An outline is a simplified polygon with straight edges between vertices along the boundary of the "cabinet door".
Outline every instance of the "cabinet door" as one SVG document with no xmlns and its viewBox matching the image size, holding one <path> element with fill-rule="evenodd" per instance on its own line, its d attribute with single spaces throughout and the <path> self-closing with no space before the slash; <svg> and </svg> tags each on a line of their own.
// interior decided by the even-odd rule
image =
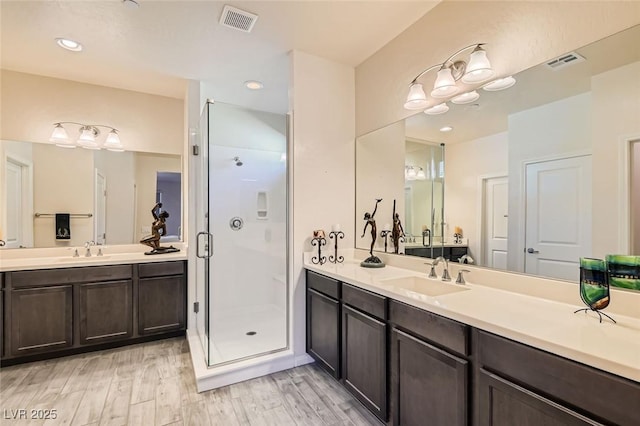
<svg viewBox="0 0 640 426">
<path fill-rule="evenodd" d="M 479 382 L 480 426 L 511 426 L 515 425 L 526 426 L 533 426 L 542 425 L 549 426 L 596 425 L 600 424 L 541 396 L 484 370 L 480 370 Z"/>
<path fill-rule="evenodd" d="M 184 276 L 174 276 L 170 277 L 147 278 L 139 280 L 138 301 L 139 334 L 144 335 L 180 330 L 185 328 L 185 315 L 186 311 L 185 284 Z"/>
<path fill-rule="evenodd" d="M 339 301 L 324 295 L 312 289 L 307 289 L 307 339 L 306 343 L 307 351 L 312 357 L 318 361 L 318 364 L 336 378 L 340 378 L 340 344 L 339 337 L 340 315 L 340 305 Z"/>
<path fill-rule="evenodd" d="M 73 306 L 72 285 L 41 288 L 20 289 L 11 291 L 11 329 L 12 355 L 18 356 L 49 351 L 71 347 L 73 343 L 72 332 Z"/>
<path fill-rule="evenodd" d="M 379 321 L 344 304 L 342 310 L 342 375 L 345 387 L 370 410 L 382 420 L 386 422 L 387 412 L 387 397 L 386 326 L 384 322 Z"/>
<path fill-rule="evenodd" d="M 468 362 L 398 330 L 393 328 L 391 334 L 391 347 L 390 360 L 391 386 L 390 407 L 392 424 L 406 426 L 413 425 L 456 426 L 466 425 L 468 420 L 467 408 L 468 392 L 467 380 L 468 374 Z"/>
<path fill-rule="evenodd" d="M 79 285 L 80 344 L 94 344 L 109 341 L 118 340 L 131 337 L 133 330 L 133 313 L 132 304 L 133 296 L 131 280 L 96 283 L 88 283 Z"/>
</svg>

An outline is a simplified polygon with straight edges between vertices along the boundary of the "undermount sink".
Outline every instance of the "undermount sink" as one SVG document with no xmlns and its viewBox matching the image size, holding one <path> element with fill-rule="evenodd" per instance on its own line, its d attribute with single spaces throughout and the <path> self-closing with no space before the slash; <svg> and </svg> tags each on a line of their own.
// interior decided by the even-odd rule
<svg viewBox="0 0 640 426">
<path fill-rule="evenodd" d="M 384 279 L 380 280 L 381 284 L 399 289 L 403 289 L 408 291 L 430 296 L 438 296 L 470 290 L 469 288 L 461 285 L 451 284 L 416 276 L 411 276 L 407 277 Z"/>
</svg>

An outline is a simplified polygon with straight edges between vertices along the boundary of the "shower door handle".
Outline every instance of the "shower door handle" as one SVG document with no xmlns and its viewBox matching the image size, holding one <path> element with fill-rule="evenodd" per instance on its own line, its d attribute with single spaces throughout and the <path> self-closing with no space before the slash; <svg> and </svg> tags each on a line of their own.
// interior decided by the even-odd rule
<svg viewBox="0 0 640 426">
<path fill-rule="evenodd" d="M 213 239 L 211 234 L 207 232 L 202 231 L 197 234 L 196 253 L 196 257 L 204 259 L 212 257 L 212 249 Z M 204 245 L 204 253 L 205 254 L 201 255 L 201 235 L 207 236 L 206 242 Z"/>
</svg>

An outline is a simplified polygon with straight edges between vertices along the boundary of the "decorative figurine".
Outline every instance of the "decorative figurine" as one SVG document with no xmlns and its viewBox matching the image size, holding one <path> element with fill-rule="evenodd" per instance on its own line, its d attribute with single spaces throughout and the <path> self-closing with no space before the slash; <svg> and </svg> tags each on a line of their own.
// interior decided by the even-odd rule
<svg viewBox="0 0 640 426">
<path fill-rule="evenodd" d="M 376 223 L 374 217 L 377 210 L 378 205 L 383 199 L 376 199 L 376 204 L 373 213 L 369 214 L 367 211 L 364 215 L 364 220 L 366 220 L 365 226 L 361 238 L 364 238 L 366 231 L 368 226 L 371 225 L 371 234 L 372 240 L 370 248 L 370 257 L 369 257 L 359 264 L 363 267 L 370 267 L 375 268 L 384 267 L 385 265 L 378 257 L 373 255 L 373 250 L 375 243 L 377 235 L 377 230 Z"/>
<path fill-rule="evenodd" d="M 617 323 L 612 317 L 601 311 L 609 305 L 610 301 L 610 292 L 608 270 L 606 261 L 600 259 L 584 258 L 580 258 L 580 282 L 579 286 L 580 296 L 582 300 L 588 308 L 578 309 L 574 313 L 583 311 L 586 312 L 593 311 L 597 313 L 599 318 L 601 324 L 603 315 L 609 319 L 614 323 Z"/>
<path fill-rule="evenodd" d="M 160 242 L 161 236 L 166 235 L 166 220 L 169 216 L 168 211 L 163 211 L 158 214 L 156 211 L 162 207 L 162 203 L 158 203 L 152 208 L 151 212 L 154 218 L 154 221 L 151 226 L 151 235 L 147 236 L 139 242 L 150 247 L 154 250 L 145 253 L 145 255 L 152 255 L 179 252 L 180 250 L 172 246 L 166 247 L 160 246 Z"/>
<path fill-rule="evenodd" d="M 393 211 L 393 224 L 391 236 L 394 246 L 394 253 L 397 254 L 399 253 L 399 247 L 401 240 L 405 235 L 400 219 L 399 215 L 396 211 L 396 201 L 394 198 Z"/>
<path fill-rule="evenodd" d="M 312 263 L 322 265 L 327 261 L 326 256 L 322 256 L 321 247 L 326 245 L 325 231 L 320 229 L 321 230 L 313 230 L 313 237 L 310 244 L 314 247 L 317 246 L 318 248 L 318 254 L 311 259 Z"/>
</svg>

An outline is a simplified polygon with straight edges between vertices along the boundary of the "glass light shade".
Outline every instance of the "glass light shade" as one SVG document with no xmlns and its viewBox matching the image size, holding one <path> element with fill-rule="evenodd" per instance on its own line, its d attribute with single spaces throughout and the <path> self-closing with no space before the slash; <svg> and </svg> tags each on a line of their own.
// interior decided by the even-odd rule
<svg viewBox="0 0 640 426">
<path fill-rule="evenodd" d="M 470 54 L 470 59 L 463 77 L 462 76 L 462 81 L 467 84 L 482 82 L 490 78 L 495 74 L 487 57 L 486 53 L 483 49 L 479 48 Z"/>
<path fill-rule="evenodd" d="M 416 174 L 416 179 L 421 180 L 426 180 L 426 176 L 424 171 L 421 167 Z"/>
<path fill-rule="evenodd" d="M 409 180 L 415 180 L 417 175 L 415 169 L 412 167 L 408 167 L 406 174 L 406 179 Z"/>
<path fill-rule="evenodd" d="M 69 138 L 67 133 L 63 126 L 60 123 L 56 124 L 53 130 L 50 138 L 50 142 L 61 143 L 69 142 Z"/>
<path fill-rule="evenodd" d="M 506 89 L 513 86 L 516 82 L 515 78 L 509 76 L 501 79 L 497 79 L 483 86 L 483 90 L 488 91 L 497 91 Z"/>
<path fill-rule="evenodd" d="M 480 95 L 475 90 L 473 91 L 464 93 L 457 96 L 451 99 L 451 101 L 455 104 L 466 104 L 471 103 L 479 99 Z"/>
<path fill-rule="evenodd" d="M 78 144 L 82 147 L 88 149 L 100 149 L 97 144 L 95 139 L 96 133 L 94 129 L 88 126 L 86 126 L 81 129 L 81 134 L 78 140 Z"/>
<path fill-rule="evenodd" d="M 123 152 L 124 150 L 116 130 L 112 129 L 109 133 L 104 143 L 104 148 L 110 151 L 119 152 Z"/>
<path fill-rule="evenodd" d="M 418 83 L 413 83 L 410 87 L 409 93 L 406 101 L 403 108 L 410 110 L 415 110 L 425 108 L 428 104 L 425 92 L 424 92 L 422 84 Z"/>
<path fill-rule="evenodd" d="M 448 105 L 446 103 L 442 103 L 425 110 L 424 113 L 430 115 L 436 115 L 445 113 L 450 110 L 449 109 Z"/>
<path fill-rule="evenodd" d="M 435 98 L 445 98 L 456 94 L 461 90 L 456 85 L 455 79 L 453 78 L 452 73 L 450 68 L 443 68 L 438 71 L 436 80 L 434 84 L 434 88 L 431 93 L 431 96 Z"/>
</svg>

